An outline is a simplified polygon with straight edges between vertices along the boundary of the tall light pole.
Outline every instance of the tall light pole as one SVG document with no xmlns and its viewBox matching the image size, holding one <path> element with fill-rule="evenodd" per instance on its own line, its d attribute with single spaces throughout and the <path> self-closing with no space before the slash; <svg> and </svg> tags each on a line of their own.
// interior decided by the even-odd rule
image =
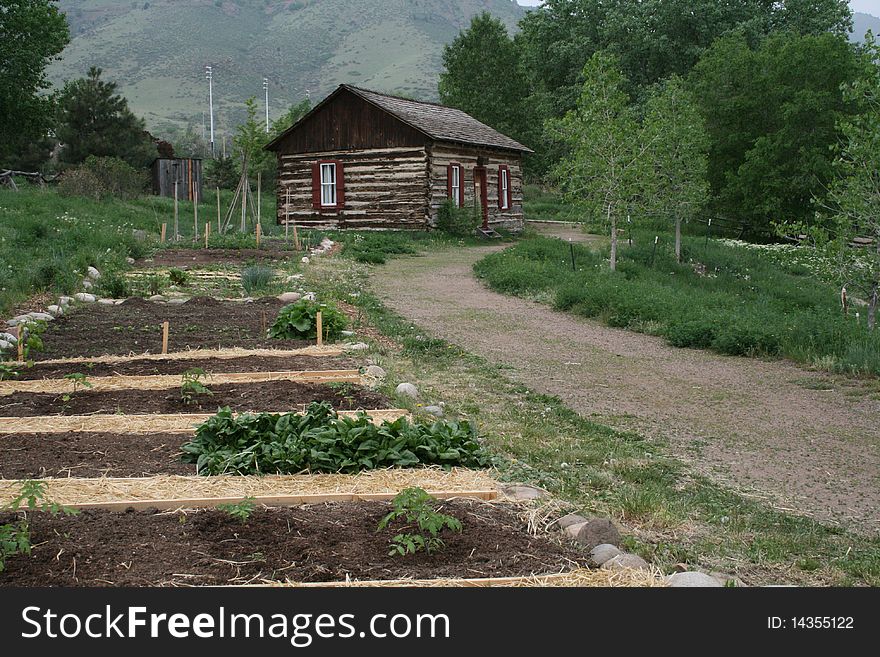
<svg viewBox="0 0 880 657">
<path fill-rule="evenodd" d="M 269 81 L 267 77 L 263 77 L 263 86 L 265 94 L 265 105 L 266 127 L 266 133 L 268 134 L 270 131 L 269 106 Z"/>
<path fill-rule="evenodd" d="M 214 125 L 213 102 L 213 81 L 212 66 L 206 66 L 206 78 L 209 84 L 209 101 L 210 123 L 210 139 L 212 158 L 215 156 L 215 138 Z"/>
</svg>

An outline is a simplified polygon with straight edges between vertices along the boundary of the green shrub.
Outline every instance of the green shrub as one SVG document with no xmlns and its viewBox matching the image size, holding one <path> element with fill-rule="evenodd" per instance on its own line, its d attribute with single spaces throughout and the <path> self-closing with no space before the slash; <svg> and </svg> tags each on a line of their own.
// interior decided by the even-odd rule
<svg viewBox="0 0 880 657">
<path fill-rule="evenodd" d="M 450 235 L 460 237 L 472 236 L 482 221 L 480 210 L 475 206 L 471 207 L 457 207 L 451 199 L 446 199 L 438 210 L 437 228 Z"/>
<path fill-rule="evenodd" d="M 389 553 L 390 556 L 403 556 L 423 551 L 430 553 L 444 547 L 445 543 L 440 537 L 440 533 L 445 529 L 456 532 L 462 532 L 462 523 L 455 517 L 440 513 L 435 508 L 437 502 L 422 488 L 415 487 L 402 490 L 392 501 L 392 510 L 378 523 L 377 532 L 386 529 L 391 523 L 403 519 L 407 525 L 391 539 L 392 548 Z"/>
<path fill-rule="evenodd" d="M 276 276 L 274 270 L 269 267 L 262 265 L 253 265 L 244 269 L 241 274 L 241 282 L 245 291 L 249 296 L 256 292 L 262 291 L 268 288 Z"/>
<path fill-rule="evenodd" d="M 113 197 L 121 199 L 133 199 L 144 194 L 147 183 L 146 174 L 132 167 L 119 158 L 90 156 L 84 163 L 77 167 L 64 172 L 59 183 L 59 193 L 63 196 L 82 196 L 100 200 L 107 197 Z"/>
<path fill-rule="evenodd" d="M 666 327 L 663 335 L 673 346 L 685 348 L 706 349 L 711 348 L 715 340 L 718 328 L 715 319 L 705 317 L 674 322 Z"/>
<path fill-rule="evenodd" d="M 413 423 L 404 417 L 377 426 L 364 414 L 354 417 L 340 417 L 327 402 L 311 404 L 304 415 L 263 413 L 234 416 L 229 408 L 222 409 L 213 417 L 198 427 L 195 438 L 182 447 L 184 461 L 196 464 L 198 473 L 204 475 L 235 474 L 293 474 L 302 472 L 355 473 L 364 470 L 392 467 L 412 467 L 424 465 L 487 467 L 490 461 L 479 444 L 475 427 L 468 422 Z"/>
<path fill-rule="evenodd" d="M 304 298 L 294 303 L 283 307 L 279 312 L 278 316 L 269 331 L 269 337 L 276 339 L 317 339 L 317 313 L 322 312 L 322 327 L 325 338 L 332 341 L 338 338 L 347 325 L 346 317 L 332 304 L 322 304 Z"/>
<path fill-rule="evenodd" d="M 169 270 L 169 280 L 172 285 L 184 287 L 188 285 L 189 281 L 189 275 L 187 272 L 177 268 L 173 268 Z"/>
<path fill-rule="evenodd" d="M 131 286 L 128 279 L 121 272 L 112 271 L 110 272 L 105 272 L 99 280 L 98 287 L 104 296 L 116 299 L 124 299 L 132 296 Z"/>
</svg>

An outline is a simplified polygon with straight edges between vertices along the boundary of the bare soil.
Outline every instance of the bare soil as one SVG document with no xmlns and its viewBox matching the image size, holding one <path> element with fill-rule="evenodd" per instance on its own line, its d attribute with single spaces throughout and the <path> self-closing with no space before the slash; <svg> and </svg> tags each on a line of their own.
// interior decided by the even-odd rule
<svg viewBox="0 0 880 657">
<path fill-rule="evenodd" d="M 255 262 L 275 262 L 293 259 L 299 260 L 306 253 L 294 251 L 292 247 L 288 250 L 272 247 L 267 248 L 255 249 L 168 249 L 159 250 L 152 257 L 137 261 L 136 266 L 143 268 L 171 268 L 188 269 L 204 265 L 227 264 L 245 264 Z"/>
<path fill-rule="evenodd" d="M 236 373 L 331 370 L 358 369 L 359 365 L 354 359 L 342 357 L 320 357 L 301 355 L 293 356 L 252 356 L 232 358 L 172 359 L 139 359 L 113 363 L 91 362 L 57 363 L 34 363 L 32 367 L 21 369 L 15 380 L 34 380 L 62 378 L 71 373 L 82 373 L 90 377 L 126 376 L 180 375 L 192 368 L 200 368 L 208 373 Z"/>
<path fill-rule="evenodd" d="M 72 517 L 30 513 L 32 556 L 21 555 L 10 558 L 0 576 L 0 586 L 130 586 L 243 584 L 270 581 L 328 581 L 411 578 L 524 576 L 557 572 L 585 563 L 583 553 L 527 533 L 523 522 L 504 506 L 459 500 L 441 504 L 440 511 L 461 519 L 465 531 L 458 533 L 443 532 L 445 548 L 431 554 L 419 553 L 402 557 L 389 556 L 389 540 L 406 526 L 398 523 L 379 533 L 375 528 L 390 506 L 384 503 L 348 503 L 256 510 L 244 524 L 223 512 L 214 510 L 182 513 L 87 511 Z M 12 519 L 9 513 L 0 522 Z"/>
<path fill-rule="evenodd" d="M 193 435 L 158 434 L 154 435 L 127 435 L 107 433 L 69 433 L 65 434 L 28 434 L 0 436 L 0 479 L 31 479 L 51 477 L 136 477 L 160 475 L 196 475 L 195 465 L 180 461 L 182 445 L 192 440 Z"/>
<path fill-rule="evenodd" d="M 598 322 L 551 310 L 547 306 L 491 292 L 473 276 L 472 265 L 501 246 L 439 251 L 416 258 L 398 258 L 375 270 L 373 286 L 385 304 L 433 334 L 509 369 L 507 375 L 537 392 L 555 395 L 582 415 L 621 429 L 633 430 L 670 444 L 674 452 L 699 472 L 785 510 L 829 521 L 872 534 L 880 530 L 880 400 L 871 395 L 857 396 L 821 385 L 824 374 L 803 369 L 790 362 L 727 357 L 704 351 L 673 348 L 659 338 L 604 326 Z"/>
<path fill-rule="evenodd" d="M 284 303 L 274 298 L 264 298 L 252 302 L 220 301 L 206 297 L 193 298 L 182 304 L 153 303 L 136 297 L 114 306 L 95 304 L 79 308 L 53 321 L 43 335 L 44 350 L 30 354 L 35 361 L 68 357 L 84 357 L 108 354 L 119 355 L 162 352 L 162 322 L 169 321 L 169 351 L 184 351 L 189 349 L 230 347 L 253 348 L 259 347 L 289 349 L 307 346 L 310 342 L 297 340 L 272 340 L 264 337 L 263 326 L 271 326 Z"/>
<path fill-rule="evenodd" d="M 0 397 L 0 417 L 26 417 L 51 415 L 134 414 L 214 413 L 218 408 L 229 406 L 233 411 L 300 412 L 313 401 L 328 401 L 338 410 L 348 410 L 390 408 L 390 400 L 381 394 L 353 384 L 334 386 L 307 382 L 277 381 L 212 385 L 209 378 L 200 380 L 213 393 L 195 395 L 190 403 L 183 401 L 180 388 L 155 390 L 129 389 L 106 391 L 93 391 L 80 387 L 77 392 L 65 394 L 18 392 Z"/>
</svg>

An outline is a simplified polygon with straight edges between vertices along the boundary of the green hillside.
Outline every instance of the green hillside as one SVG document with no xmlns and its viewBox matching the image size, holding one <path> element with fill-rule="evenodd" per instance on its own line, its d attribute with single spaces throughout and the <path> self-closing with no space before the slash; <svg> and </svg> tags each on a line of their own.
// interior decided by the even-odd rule
<svg viewBox="0 0 880 657">
<path fill-rule="evenodd" d="M 122 2 L 115 0 L 60 0 L 59 4 L 71 23 L 72 42 L 50 72 L 55 84 L 83 75 L 92 64 L 103 68 L 108 78 L 118 81 L 136 113 L 145 117 L 150 128 L 161 130 L 164 124 L 200 126 L 208 102 L 204 65 L 214 65 L 217 133 L 228 132 L 241 116 L 243 103 L 248 96 L 262 96 L 262 78 L 267 75 L 272 81 L 270 106 L 275 116 L 308 93 L 316 100 L 342 82 L 429 99 L 435 98 L 443 44 L 453 39 L 477 12 L 488 10 L 514 28 L 524 10 L 513 0 L 185 0 L 145 0 Z"/>
</svg>

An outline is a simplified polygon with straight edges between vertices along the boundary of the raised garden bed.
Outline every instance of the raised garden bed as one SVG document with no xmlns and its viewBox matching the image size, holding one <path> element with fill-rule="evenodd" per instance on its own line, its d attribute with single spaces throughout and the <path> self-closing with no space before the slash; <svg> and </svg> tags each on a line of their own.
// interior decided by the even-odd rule
<svg viewBox="0 0 880 657">
<path fill-rule="evenodd" d="M 179 434 L 129 435 L 113 433 L 85 433 L 58 434 L 17 434 L 0 437 L 0 479 L 33 479 L 51 477 L 141 477 L 155 475 L 195 475 L 195 466 L 181 461 L 180 446 L 192 439 L 192 434 Z"/>
<path fill-rule="evenodd" d="M 110 391 L 96 391 L 81 389 L 73 394 L 18 392 L 0 397 L 0 417 L 25 417 L 54 415 L 129 414 L 213 413 L 220 407 L 228 407 L 237 412 L 249 411 L 288 412 L 300 411 L 313 401 L 329 401 L 337 410 L 347 410 L 391 408 L 390 400 L 381 394 L 353 384 L 331 385 L 287 381 L 212 385 L 210 379 L 205 379 L 213 395 L 198 395 L 189 403 L 184 402 L 179 389 L 150 390 L 146 389 L 126 389 Z"/>
<path fill-rule="evenodd" d="M 343 357 L 321 357 L 302 355 L 293 356 L 252 356 L 236 358 L 164 359 L 136 359 L 123 362 L 104 363 L 99 362 L 47 363 L 36 363 L 30 368 L 22 367 L 16 380 L 31 380 L 61 378 L 68 374 L 83 373 L 90 377 L 122 375 L 127 376 L 180 375 L 192 368 L 200 368 L 209 373 L 214 372 L 240 373 L 259 372 L 301 371 L 357 369 L 358 364 L 354 359 Z"/>
<path fill-rule="evenodd" d="M 270 326 L 284 303 L 274 298 L 261 299 L 251 302 L 220 301 L 206 297 L 198 297 L 181 304 L 154 303 L 138 298 L 131 298 L 119 305 L 108 306 L 96 304 L 76 310 L 52 322 L 43 335 L 44 349 L 29 356 L 35 361 L 59 358 L 116 354 L 160 353 L 162 346 L 162 322 L 170 322 L 169 351 L 184 351 L 188 349 L 234 347 L 245 348 L 266 347 L 280 349 L 290 349 L 307 346 L 312 343 L 300 340 L 273 340 L 265 337 L 263 319 L 265 314 L 266 326 Z"/>
<path fill-rule="evenodd" d="M 138 261 L 137 266 L 147 268 L 184 268 L 220 264 L 245 264 L 251 262 L 282 261 L 293 259 L 298 260 L 307 253 L 294 251 L 292 243 L 289 250 L 278 248 L 274 246 L 259 249 L 165 249 L 157 251 L 152 257 Z"/>
<path fill-rule="evenodd" d="M 116 586 L 213 585 L 297 581 L 340 581 L 349 578 L 377 580 L 416 578 L 529 576 L 572 569 L 585 564 L 585 554 L 542 537 L 528 535 L 523 522 L 506 505 L 457 500 L 443 503 L 441 511 L 461 520 L 464 531 L 442 535 L 447 547 L 431 554 L 419 553 L 403 556 L 389 556 L 389 539 L 397 532 L 394 526 L 383 532 L 375 531 L 380 520 L 389 511 L 389 504 L 371 502 L 327 504 L 257 510 L 243 523 L 220 510 L 175 513 L 86 511 L 76 516 L 55 516 L 39 513 L 30 514 L 32 555 L 11 557 L 0 577 L 1 586 Z"/>
</svg>

